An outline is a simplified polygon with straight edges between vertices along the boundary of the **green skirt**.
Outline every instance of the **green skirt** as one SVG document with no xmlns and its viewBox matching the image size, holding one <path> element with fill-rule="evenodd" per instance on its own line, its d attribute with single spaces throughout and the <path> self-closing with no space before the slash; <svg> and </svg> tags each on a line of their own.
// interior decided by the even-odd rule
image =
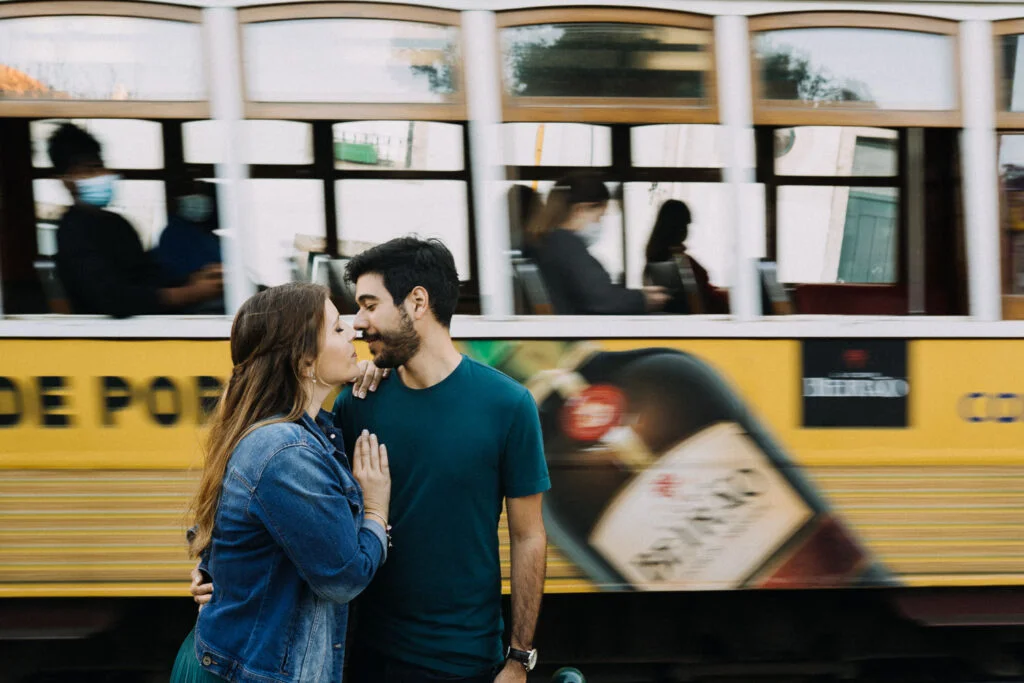
<svg viewBox="0 0 1024 683">
<path fill-rule="evenodd" d="M 210 673 L 202 668 L 195 655 L 194 638 L 194 628 L 187 636 L 179 649 L 170 678 L 170 683 L 222 683 L 225 679 Z"/>
</svg>

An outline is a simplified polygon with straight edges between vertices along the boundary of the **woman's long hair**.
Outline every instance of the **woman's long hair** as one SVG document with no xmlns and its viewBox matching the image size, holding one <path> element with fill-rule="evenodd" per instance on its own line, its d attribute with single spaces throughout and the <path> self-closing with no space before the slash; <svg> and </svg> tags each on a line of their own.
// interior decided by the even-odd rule
<svg viewBox="0 0 1024 683">
<path fill-rule="evenodd" d="M 657 218 L 646 247 L 646 262 L 651 263 L 669 261 L 673 259 L 675 252 L 681 250 L 683 243 L 688 235 L 688 227 L 691 221 L 691 213 L 685 202 L 673 199 L 665 201 L 660 208 Z"/>
<path fill-rule="evenodd" d="M 190 513 L 197 530 L 190 542 L 190 554 L 196 557 L 209 546 L 228 461 L 241 439 L 257 427 L 267 424 L 299 420 L 311 398 L 308 383 L 303 381 L 303 367 L 318 357 L 325 320 L 324 308 L 328 293 L 327 288 L 307 283 L 293 283 L 267 289 L 249 298 L 241 307 L 234 318 L 230 341 L 233 371 L 212 419 L 206 446 L 206 457 L 199 487 L 190 507 Z"/>
<path fill-rule="evenodd" d="M 605 204 L 610 200 L 610 194 L 600 175 L 593 172 L 575 172 L 560 179 L 552 188 L 542 209 L 531 218 L 527 227 L 527 237 L 532 242 L 539 242 L 550 232 L 565 225 L 572 213 L 573 207 L 578 204 Z"/>
</svg>

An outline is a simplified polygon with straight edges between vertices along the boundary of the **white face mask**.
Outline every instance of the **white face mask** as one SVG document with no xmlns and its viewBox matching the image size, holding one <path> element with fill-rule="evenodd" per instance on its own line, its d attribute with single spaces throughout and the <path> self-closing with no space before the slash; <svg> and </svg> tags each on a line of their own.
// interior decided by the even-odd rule
<svg viewBox="0 0 1024 683">
<path fill-rule="evenodd" d="M 588 248 L 592 247 L 599 242 L 603 232 L 603 224 L 599 221 L 591 221 L 577 232 Z"/>
<path fill-rule="evenodd" d="M 202 223 L 209 219 L 213 210 L 213 200 L 208 196 L 201 194 L 193 194 L 180 197 L 178 201 L 178 212 L 181 217 L 189 221 L 196 223 Z"/>
</svg>

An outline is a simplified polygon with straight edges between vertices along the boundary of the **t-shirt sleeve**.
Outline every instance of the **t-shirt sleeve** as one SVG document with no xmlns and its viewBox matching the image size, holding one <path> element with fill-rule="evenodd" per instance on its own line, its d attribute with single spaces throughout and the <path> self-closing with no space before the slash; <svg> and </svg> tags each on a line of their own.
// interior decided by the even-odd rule
<svg viewBox="0 0 1024 683">
<path fill-rule="evenodd" d="M 542 434 L 537 406 L 530 393 L 525 390 L 515 409 L 507 437 L 502 460 L 502 473 L 503 495 L 508 498 L 525 497 L 550 490 L 550 481 L 544 451 Z"/>
</svg>

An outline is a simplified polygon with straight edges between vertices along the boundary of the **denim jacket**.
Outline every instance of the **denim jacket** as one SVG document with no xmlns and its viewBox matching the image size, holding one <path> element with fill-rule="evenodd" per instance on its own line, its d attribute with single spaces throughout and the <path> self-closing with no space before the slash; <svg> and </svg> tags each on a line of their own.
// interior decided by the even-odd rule
<svg viewBox="0 0 1024 683">
<path fill-rule="evenodd" d="M 340 432 L 331 426 L 331 415 L 323 411 L 316 422 L 304 414 L 302 420 L 261 426 L 241 440 L 228 462 L 216 515 L 211 546 L 201 568 L 213 578 L 213 600 L 200 611 L 195 631 L 195 653 L 203 668 L 230 681 L 242 683 L 309 683 L 341 680 L 349 602 L 366 587 L 387 555 L 387 537 L 383 525 L 364 517 L 362 490 L 350 471 Z"/>
</svg>

